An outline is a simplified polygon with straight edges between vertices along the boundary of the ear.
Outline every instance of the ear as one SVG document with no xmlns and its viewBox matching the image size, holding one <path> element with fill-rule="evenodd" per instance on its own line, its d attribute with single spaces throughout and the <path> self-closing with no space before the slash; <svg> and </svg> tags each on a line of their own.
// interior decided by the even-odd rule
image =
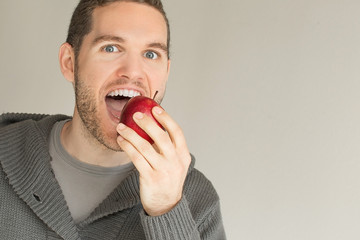
<svg viewBox="0 0 360 240">
<path fill-rule="evenodd" d="M 59 58 L 60 68 L 63 75 L 68 81 L 74 84 L 75 80 L 74 79 L 75 60 L 75 56 L 73 48 L 69 43 L 63 43 L 60 48 L 59 53 Z"/>
</svg>

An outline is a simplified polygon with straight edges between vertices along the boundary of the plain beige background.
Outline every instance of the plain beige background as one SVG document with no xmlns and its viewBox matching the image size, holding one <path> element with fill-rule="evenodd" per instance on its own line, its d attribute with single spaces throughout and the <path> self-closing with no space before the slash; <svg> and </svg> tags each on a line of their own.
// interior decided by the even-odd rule
<svg viewBox="0 0 360 240">
<path fill-rule="evenodd" d="M 221 198 L 223 215 L 228 239 L 267 240 L 309 239 L 350 240 L 360 239 L 360 80 L 360 0 L 228 0 L 224 1 L 212 0 L 164 0 L 172 31 L 172 67 L 166 96 L 163 105 L 184 129 L 190 149 L 197 156 L 197 167 L 213 182 Z M 59 47 L 65 39 L 70 16 L 77 1 L 71 0 L 0 0 L 0 112 L 31 112 L 72 114 L 74 102 L 72 86 L 62 76 L 59 70 L 57 56 Z"/>
</svg>

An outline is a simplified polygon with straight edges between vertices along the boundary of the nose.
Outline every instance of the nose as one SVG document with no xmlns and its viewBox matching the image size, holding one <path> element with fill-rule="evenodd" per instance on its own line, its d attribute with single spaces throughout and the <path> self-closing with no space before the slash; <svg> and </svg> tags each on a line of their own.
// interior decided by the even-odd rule
<svg viewBox="0 0 360 240">
<path fill-rule="evenodd" d="M 122 59 L 122 60 L 119 65 L 118 71 L 118 75 L 122 78 L 126 78 L 130 80 L 139 81 L 144 80 L 145 75 L 143 62 L 141 57 L 135 54 L 127 53 Z"/>
</svg>

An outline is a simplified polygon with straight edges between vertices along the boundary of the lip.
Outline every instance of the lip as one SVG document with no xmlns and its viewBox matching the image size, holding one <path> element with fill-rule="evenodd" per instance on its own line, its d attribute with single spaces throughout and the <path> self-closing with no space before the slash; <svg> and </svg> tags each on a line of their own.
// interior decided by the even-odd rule
<svg viewBox="0 0 360 240">
<path fill-rule="evenodd" d="M 126 103 L 126 102 L 124 99 L 123 102 L 121 103 L 122 105 L 122 107 L 121 108 L 117 107 L 118 109 L 113 108 L 111 104 L 111 103 L 108 102 L 110 101 L 105 99 L 105 105 L 109 116 L 111 120 L 117 124 L 119 123 L 122 110 Z M 120 111 L 118 110 L 121 109 Z"/>
<path fill-rule="evenodd" d="M 122 89 L 123 90 L 133 90 L 140 93 L 141 96 L 146 96 L 146 91 L 144 90 L 145 89 L 139 88 L 132 86 L 120 85 L 122 86 L 114 86 L 110 88 L 106 91 L 106 94 L 105 99 L 109 94 L 109 93 L 113 92 L 113 91 Z"/>
<path fill-rule="evenodd" d="M 120 108 L 116 109 L 113 108 L 106 99 L 108 97 L 109 93 L 113 92 L 113 91 L 122 89 L 123 90 L 127 89 L 128 90 L 133 90 L 140 93 L 141 97 L 142 96 L 146 95 L 144 89 L 134 88 L 135 87 L 119 86 L 114 86 L 108 90 L 105 97 L 104 98 L 105 105 L 108 113 L 108 115 L 112 122 L 116 125 L 119 123 L 121 114 L 123 108 L 127 102 L 127 101 L 122 102 L 123 106 L 121 108 L 121 111 L 119 111 Z"/>
<path fill-rule="evenodd" d="M 119 123 L 120 119 L 121 112 L 119 116 L 120 117 L 115 116 L 113 112 L 107 107 L 107 109 L 108 115 L 112 122 L 113 122 L 117 125 Z"/>
</svg>

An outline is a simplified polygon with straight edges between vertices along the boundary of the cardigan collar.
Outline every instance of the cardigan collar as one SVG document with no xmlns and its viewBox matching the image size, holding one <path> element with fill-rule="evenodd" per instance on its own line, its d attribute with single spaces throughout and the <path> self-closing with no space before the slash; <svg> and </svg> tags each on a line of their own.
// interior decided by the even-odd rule
<svg viewBox="0 0 360 240">
<path fill-rule="evenodd" d="M 46 225 L 64 239 L 80 239 L 76 226 L 68 209 L 60 187 L 55 178 L 50 165 L 51 158 L 49 154 L 47 139 L 54 123 L 68 117 L 62 116 L 58 116 L 48 117 L 37 115 L 28 116 L 29 119 L 25 120 L 27 115 L 21 114 L 6 114 L 1 117 L 2 123 L 7 122 L 14 123 L 0 129 L 0 162 L 11 186 L 18 195 Z M 30 118 L 34 116 L 34 120 Z"/>
</svg>

